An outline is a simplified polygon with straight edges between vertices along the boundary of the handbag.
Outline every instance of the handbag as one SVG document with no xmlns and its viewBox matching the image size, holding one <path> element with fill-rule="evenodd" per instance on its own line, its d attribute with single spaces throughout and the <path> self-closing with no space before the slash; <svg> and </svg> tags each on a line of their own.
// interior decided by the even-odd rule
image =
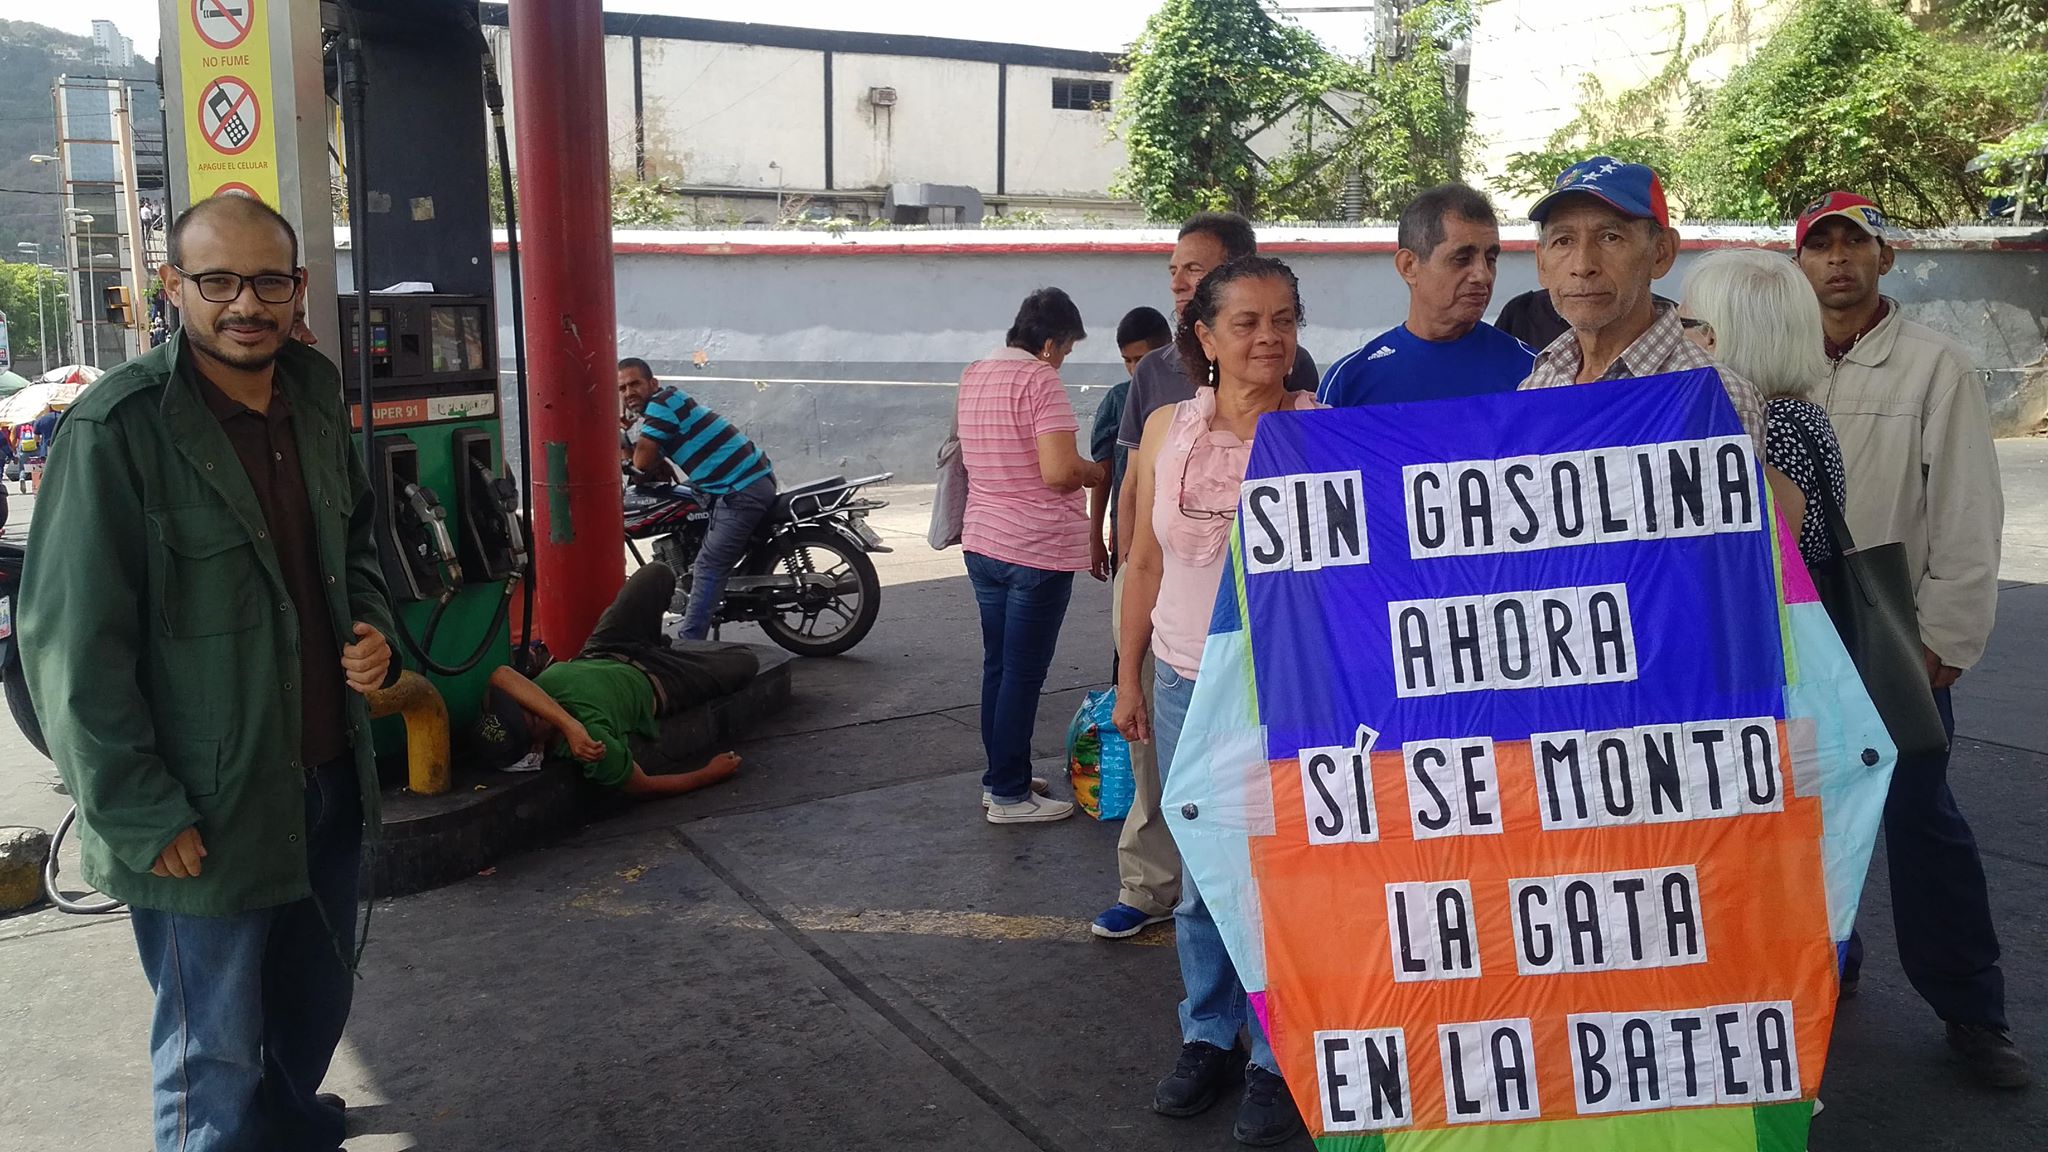
<svg viewBox="0 0 2048 1152">
<path fill-rule="evenodd" d="M 927 537 L 929 545 L 936 550 L 944 550 L 959 544 L 962 538 L 968 491 L 968 481 L 958 430 L 957 400 L 952 424 L 937 453 L 936 485 Z"/>
<path fill-rule="evenodd" d="M 1821 510 L 1836 552 L 1832 558 L 1809 568 L 1815 587 L 1901 758 L 1940 755 L 1950 743 L 1934 700 L 1925 664 L 1914 596 L 1915 583 L 1904 544 L 1896 542 L 1857 549 L 1831 486 L 1823 482 L 1820 494 Z M 1825 477 L 1820 450 L 1811 433 L 1795 424 L 1794 428 L 1815 463 L 1815 475 Z"/>
</svg>

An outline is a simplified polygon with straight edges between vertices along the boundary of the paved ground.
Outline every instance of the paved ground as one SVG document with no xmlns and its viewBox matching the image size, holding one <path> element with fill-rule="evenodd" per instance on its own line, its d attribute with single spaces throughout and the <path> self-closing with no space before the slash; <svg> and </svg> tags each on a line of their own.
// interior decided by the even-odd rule
<svg viewBox="0 0 2048 1152">
<path fill-rule="evenodd" d="M 853 656 L 799 667 L 796 704 L 747 744 L 741 779 L 713 792 L 648 806 L 435 893 L 380 904 L 354 1019 L 329 1085 L 352 1101 L 352 1152 L 404 1149 L 1221 1149 L 1230 1147 L 1227 1107 L 1197 1121 L 1166 1122 L 1146 1110 L 1151 1084 L 1174 1054 L 1177 972 L 1165 933 L 1118 945 L 1088 939 L 1083 924 L 1112 894 L 1114 828 L 1079 819 L 1051 827 L 993 829 L 976 812 L 978 659 L 973 602 L 958 557 L 924 548 L 922 506 L 884 514 L 895 544 L 881 626 Z M 2048 1058 L 2048 726 L 2038 656 L 2048 645 L 2048 439 L 2002 443 L 2010 526 L 2001 626 L 1986 663 L 1963 682 L 1955 785 L 1983 843 L 2003 936 L 2014 1020 L 2023 1043 Z M 144 1043 L 147 999 L 123 920 L 72 920 L 47 911 L 0 921 L 0 1150 L 136 1151 L 147 1143 Z M 1841 1013 L 1814 1150 L 2048 1148 L 2048 1088 L 2003 1099 L 1971 1091 L 1943 1061 L 1937 1026 L 1898 973 L 1881 880 L 1866 901 L 1871 953 L 1862 996 Z M 1049 683 L 1036 750 L 1052 757 L 1081 692 L 1107 675 L 1106 590 L 1081 582 Z M 49 790 L 50 771 L 0 722 L 0 822 L 54 823 L 65 802 Z"/>
</svg>

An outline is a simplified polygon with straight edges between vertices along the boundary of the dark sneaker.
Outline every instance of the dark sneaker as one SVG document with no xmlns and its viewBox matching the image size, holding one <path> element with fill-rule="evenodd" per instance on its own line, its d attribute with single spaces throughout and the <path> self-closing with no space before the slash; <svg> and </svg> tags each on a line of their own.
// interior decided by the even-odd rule
<svg viewBox="0 0 2048 1152">
<path fill-rule="evenodd" d="M 2031 1069 L 2028 1060 L 2017 1048 L 2007 1030 L 1987 1025 L 1967 1025 L 1950 1022 L 1946 1026 L 1948 1044 L 1963 1062 L 1970 1075 L 1982 1086 L 2002 1090 L 2014 1090 L 2027 1087 L 2031 1082 Z"/>
<path fill-rule="evenodd" d="M 1840 977 L 1838 989 L 1838 1001 L 1844 1001 L 1856 998 L 1860 990 L 1860 972 L 1844 972 Z"/>
<path fill-rule="evenodd" d="M 1147 926 L 1172 920 L 1171 915 L 1152 915 L 1132 906 L 1119 902 L 1097 916 L 1091 925 L 1091 933 L 1099 938 L 1116 940 L 1129 938 L 1137 935 Z"/>
<path fill-rule="evenodd" d="M 1302 1130 L 1303 1122 L 1282 1077 L 1255 1065 L 1247 1065 L 1245 1073 L 1245 1089 L 1234 1129 L 1235 1140 L 1248 1146 L 1265 1147 L 1283 1143 Z"/>
<path fill-rule="evenodd" d="M 1233 1075 L 1243 1064 L 1244 1055 L 1238 1050 L 1226 1051 L 1206 1042 L 1197 1041 L 1184 1044 L 1172 1073 L 1156 1085 L 1153 1110 L 1159 1114 L 1174 1117 L 1190 1117 L 1205 1111 L 1214 1104 Z"/>
</svg>

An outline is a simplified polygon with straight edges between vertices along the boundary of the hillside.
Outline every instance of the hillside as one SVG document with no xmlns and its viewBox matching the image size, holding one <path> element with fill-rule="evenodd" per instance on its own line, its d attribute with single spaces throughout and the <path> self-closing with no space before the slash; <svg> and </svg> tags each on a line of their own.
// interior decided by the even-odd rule
<svg viewBox="0 0 2048 1152">
<path fill-rule="evenodd" d="M 115 71 L 90 62 L 91 40 L 31 22 L 0 20 L 0 125 L 0 258 L 15 260 L 19 241 L 43 244 L 45 261 L 57 264 L 60 241 L 56 166 L 31 164 L 30 154 L 54 152 L 56 131 L 51 86 L 58 75 L 115 75 L 147 79 L 155 77 L 153 62 Z"/>
</svg>

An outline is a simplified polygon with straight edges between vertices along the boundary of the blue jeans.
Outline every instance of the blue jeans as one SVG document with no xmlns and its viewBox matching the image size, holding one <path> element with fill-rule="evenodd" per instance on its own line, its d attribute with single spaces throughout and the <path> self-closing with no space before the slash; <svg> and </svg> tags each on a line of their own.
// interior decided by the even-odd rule
<svg viewBox="0 0 2048 1152">
<path fill-rule="evenodd" d="M 1040 697 L 1071 597 L 1073 574 L 1015 565 L 968 551 L 965 562 L 979 608 L 984 651 L 981 703 L 981 731 L 987 762 L 982 784 L 998 804 L 1020 803 L 1030 794 L 1031 744 Z"/>
<path fill-rule="evenodd" d="M 335 1152 L 343 1137 L 343 1114 L 314 1100 L 350 1014 L 354 978 L 347 959 L 353 956 L 363 813 L 353 759 L 346 756 L 311 773 L 306 781 L 305 836 L 312 897 L 292 903 L 218 918 L 135 908 L 131 919 L 144 972 L 156 996 L 150 1038 L 156 1152 Z"/>
<path fill-rule="evenodd" d="M 704 539 L 693 565 L 691 591 L 682 628 L 683 639 L 702 640 L 709 635 L 710 621 L 732 568 L 741 560 L 760 523 L 772 509 L 778 492 L 772 475 L 735 492 L 710 498 L 710 516 Z"/>
<path fill-rule="evenodd" d="M 1184 1043 L 1204 1041 L 1226 1051 L 1235 1048 L 1241 1030 L 1250 1036 L 1250 1062 L 1277 1075 L 1278 1065 L 1261 1025 L 1249 1009 L 1246 994 L 1215 923 L 1191 873 L 1183 871 L 1181 901 L 1175 909 L 1176 945 L 1185 991 L 1179 1010 Z M 1196 681 L 1183 675 L 1163 661 L 1157 661 L 1151 720 L 1162 787 L 1169 775 Z"/>
<path fill-rule="evenodd" d="M 1941 755 L 1912 761 L 1902 758 L 1895 767 L 1884 814 L 1885 843 L 1895 931 L 1901 964 L 1911 984 L 1945 1022 L 2007 1027 L 1999 942 L 1993 925 L 1985 875 L 1973 833 L 1955 801 L 1947 777 L 1955 730 L 1950 689 L 1933 693 L 1951 745 Z M 1845 952 L 1845 975 L 1859 973 L 1863 956 L 1861 936 L 1853 932 Z"/>
</svg>

